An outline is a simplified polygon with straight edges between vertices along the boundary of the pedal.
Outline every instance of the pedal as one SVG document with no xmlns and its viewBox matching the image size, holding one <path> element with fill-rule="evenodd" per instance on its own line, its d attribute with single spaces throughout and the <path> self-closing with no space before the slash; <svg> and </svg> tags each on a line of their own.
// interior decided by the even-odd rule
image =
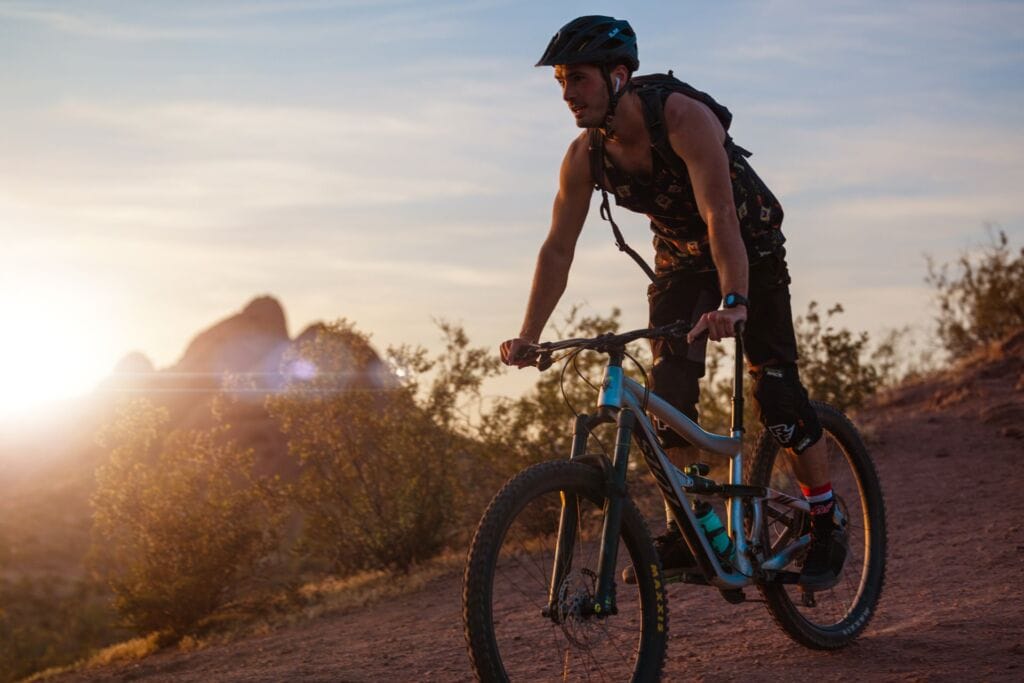
<svg viewBox="0 0 1024 683">
<path fill-rule="evenodd" d="M 718 483 L 706 477 L 710 470 L 709 466 L 704 463 L 694 463 L 684 468 L 683 471 L 693 481 L 690 486 L 684 487 L 687 492 L 706 495 L 718 493 L 721 487 Z"/>
<path fill-rule="evenodd" d="M 705 476 L 709 474 L 710 468 L 708 464 L 699 462 L 698 463 L 694 463 L 687 466 L 683 469 L 684 473 L 692 477 Z"/>
<path fill-rule="evenodd" d="M 810 608 L 816 607 L 816 603 L 815 594 L 812 590 L 803 589 L 801 592 L 801 602 L 802 606 Z"/>
<path fill-rule="evenodd" d="M 719 589 L 722 596 L 725 600 L 731 604 L 739 604 L 746 601 L 746 596 L 744 590 L 736 588 L 738 589 Z"/>
</svg>

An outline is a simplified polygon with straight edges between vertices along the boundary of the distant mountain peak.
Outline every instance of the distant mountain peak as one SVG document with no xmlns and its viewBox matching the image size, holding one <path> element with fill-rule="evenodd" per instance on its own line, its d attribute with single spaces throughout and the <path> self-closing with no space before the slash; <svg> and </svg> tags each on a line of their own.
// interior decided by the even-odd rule
<svg viewBox="0 0 1024 683">
<path fill-rule="evenodd" d="M 289 339 L 284 309 L 274 297 L 262 296 L 251 301 L 242 311 L 216 323 L 198 334 L 189 345 L 181 359 L 173 369 L 177 372 L 200 373 L 245 372 L 272 372 L 276 370 L 280 355 L 289 343 Z"/>
<path fill-rule="evenodd" d="M 287 328 L 285 314 L 283 307 L 277 299 L 267 294 L 253 299 L 242 311 L 240 316 L 265 323 L 267 329 L 276 331 L 287 338 Z"/>
<path fill-rule="evenodd" d="M 125 355 L 115 366 L 113 370 L 113 375 L 124 375 L 147 374 L 155 372 L 155 367 L 150 359 L 144 354 L 138 351 L 134 351 Z"/>
</svg>

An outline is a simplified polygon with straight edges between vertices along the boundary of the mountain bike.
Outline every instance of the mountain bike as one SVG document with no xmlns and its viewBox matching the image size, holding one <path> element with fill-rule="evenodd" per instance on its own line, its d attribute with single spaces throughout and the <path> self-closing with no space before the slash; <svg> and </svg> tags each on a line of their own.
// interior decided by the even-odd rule
<svg viewBox="0 0 1024 683">
<path fill-rule="evenodd" d="M 623 360 L 636 360 L 625 351 L 628 342 L 685 335 L 690 325 L 681 322 L 661 327 L 539 344 L 531 349 L 539 368 L 546 369 L 563 350 L 563 376 L 575 356 L 586 349 L 608 355 L 595 412 L 576 416 L 569 458 L 532 465 L 509 480 L 493 499 L 479 523 L 468 554 L 463 596 L 465 634 L 475 675 L 482 681 L 583 679 L 648 681 L 659 680 L 665 659 L 669 624 L 665 577 L 645 521 L 629 491 L 631 445 L 635 444 L 699 566 L 672 579 L 718 589 L 730 604 L 748 600 L 744 588 L 756 587 L 774 620 L 793 640 L 809 648 L 831 650 L 848 645 L 866 628 L 879 603 L 885 576 L 886 535 L 884 501 L 875 469 L 857 429 L 838 409 L 812 401 L 823 427 L 838 518 L 844 519 L 849 549 L 838 584 L 827 590 L 812 591 L 799 585 L 799 568 L 810 540 L 809 505 L 801 496 L 790 457 L 766 431 L 756 441 L 750 466 L 744 471 L 742 328 L 737 327 L 730 436 L 707 432 L 650 390 L 624 374 Z M 727 481 L 717 482 L 704 462 L 680 470 L 669 461 L 656 434 L 653 419 L 667 425 L 703 451 L 728 461 Z M 728 515 L 725 526 L 735 548 L 732 557 L 718 557 L 693 510 L 692 501 L 720 501 Z M 589 451 L 596 427 L 614 422 L 614 446 L 601 452 Z M 629 584 L 619 578 L 629 566 L 636 579 Z"/>
</svg>

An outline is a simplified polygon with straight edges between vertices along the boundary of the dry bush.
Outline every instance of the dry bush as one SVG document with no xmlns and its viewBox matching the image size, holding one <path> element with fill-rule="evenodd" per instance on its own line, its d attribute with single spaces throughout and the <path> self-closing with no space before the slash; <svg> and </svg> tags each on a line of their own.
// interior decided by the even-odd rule
<svg viewBox="0 0 1024 683">
<path fill-rule="evenodd" d="M 489 491 L 493 495 L 499 483 L 528 465 L 554 458 L 567 458 L 570 453 L 574 413 L 593 413 L 607 355 L 585 351 L 574 358 L 563 374 L 562 365 L 557 362 L 546 372 L 540 375 L 533 390 L 523 396 L 499 403 L 483 419 L 479 434 L 484 443 L 489 472 L 492 476 Z M 580 316 L 578 308 L 573 308 L 561 325 L 555 327 L 552 339 L 590 337 L 619 331 L 620 310 L 614 308 L 609 316 Z M 629 350 L 645 369 L 650 367 L 649 354 L 644 346 L 635 343 Z M 611 437 L 590 443 L 591 450 L 607 450 L 611 445 Z M 623 367 L 636 379 L 641 379 L 636 368 L 627 358 Z"/>
<path fill-rule="evenodd" d="M 816 302 L 811 301 L 806 315 L 797 317 L 794 322 L 798 345 L 800 376 L 811 397 L 828 403 L 843 411 L 862 406 L 867 399 L 874 395 L 882 384 L 883 374 L 877 366 L 871 362 L 868 332 L 853 333 L 846 328 L 837 327 L 832 320 L 843 311 L 842 305 L 837 303 L 822 316 Z"/>
<path fill-rule="evenodd" d="M 103 439 L 110 450 L 109 462 L 97 470 L 97 488 L 92 500 L 94 512 L 93 563 L 115 592 L 115 604 L 122 617 L 136 632 L 166 631 L 177 636 L 194 630 L 202 621 L 237 595 L 240 585 L 251 576 L 258 562 L 276 546 L 280 516 L 278 498 L 272 481 L 253 477 L 253 451 L 240 448 L 226 437 L 227 426 L 205 430 L 169 431 L 167 411 L 142 400 L 123 405 L 115 421 L 106 428 Z"/>
<path fill-rule="evenodd" d="M 999 340 L 1011 333 L 1024 327 L 1024 246 L 1016 252 L 1010 248 L 1008 238 L 1004 230 L 1000 230 L 978 254 L 962 253 L 953 265 L 947 264 L 936 266 L 929 258 L 926 282 L 935 288 L 940 310 L 937 320 L 939 337 L 946 351 L 954 357 L 962 356 L 979 347 Z"/>
<path fill-rule="evenodd" d="M 268 409 L 288 438 L 289 453 L 301 463 L 300 477 L 293 489 L 293 498 L 306 516 L 300 548 L 326 561 L 330 570 L 347 574 L 361 569 L 388 568 L 402 570 L 439 552 L 451 533 L 458 513 L 457 462 L 462 451 L 473 444 L 467 436 L 465 403 L 497 363 L 482 350 L 470 348 L 462 330 L 442 324 L 448 344 L 439 358 L 431 361 L 422 349 L 390 349 L 391 369 L 384 366 L 363 334 L 342 320 L 322 330 L 285 359 L 286 368 L 292 368 L 286 389 L 268 400 Z M 420 380 L 432 372 L 432 384 L 421 387 Z"/>
<path fill-rule="evenodd" d="M 93 583 L 83 580 L 71 580 L 58 576 L 42 576 L 15 580 L 0 578 L 0 681 L 20 680 L 36 671 L 72 663 L 88 654 L 92 649 L 109 643 L 121 633 L 114 628 L 115 616 L 107 605 L 110 596 Z"/>
</svg>

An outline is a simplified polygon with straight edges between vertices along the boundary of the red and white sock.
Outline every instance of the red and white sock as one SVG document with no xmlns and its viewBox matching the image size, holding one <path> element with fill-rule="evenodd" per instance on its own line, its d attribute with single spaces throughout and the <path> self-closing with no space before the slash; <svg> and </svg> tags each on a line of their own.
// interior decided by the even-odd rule
<svg viewBox="0 0 1024 683">
<path fill-rule="evenodd" d="M 811 487 L 801 484 L 800 487 L 804 497 L 810 506 L 810 513 L 815 516 L 831 513 L 833 508 L 834 500 L 832 487 L 830 482 L 819 486 Z"/>
</svg>

